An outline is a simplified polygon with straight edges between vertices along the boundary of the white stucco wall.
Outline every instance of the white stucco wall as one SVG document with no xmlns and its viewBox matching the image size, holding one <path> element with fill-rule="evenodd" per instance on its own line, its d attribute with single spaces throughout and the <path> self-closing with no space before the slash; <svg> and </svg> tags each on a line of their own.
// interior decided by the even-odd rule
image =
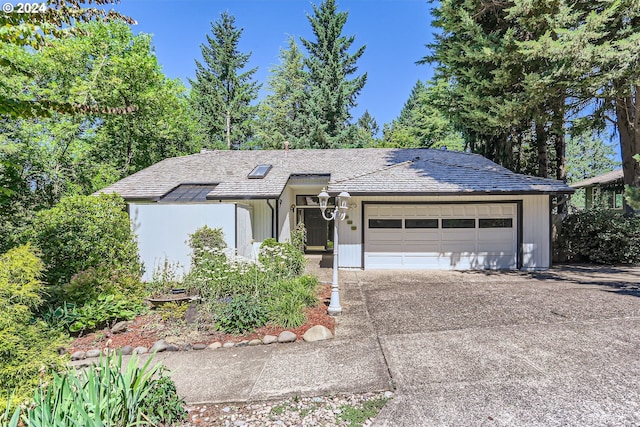
<svg viewBox="0 0 640 427">
<path fill-rule="evenodd" d="M 143 280 L 151 280 L 154 270 L 164 263 L 165 258 L 170 262 L 179 264 L 181 273 L 188 272 L 190 264 L 190 249 L 188 245 L 188 236 L 197 229 L 205 225 L 214 228 L 222 228 L 228 248 L 236 248 L 236 204 L 216 204 L 139 204 L 129 204 L 129 211 L 133 229 L 137 236 L 140 256 L 145 268 Z"/>
</svg>

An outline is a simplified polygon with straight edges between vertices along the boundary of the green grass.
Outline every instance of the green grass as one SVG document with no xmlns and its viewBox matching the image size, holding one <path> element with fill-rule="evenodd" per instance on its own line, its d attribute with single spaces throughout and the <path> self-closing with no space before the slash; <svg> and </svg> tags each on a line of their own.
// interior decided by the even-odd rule
<svg viewBox="0 0 640 427">
<path fill-rule="evenodd" d="M 340 406 L 341 412 L 338 417 L 343 421 L 347 422 L 350 427 L 362 426 L 365 421 L 376 416 L 384 406 L 389 399 L 385 398 L 378 399 L 375 399 L 363 402 L 362 407 L 355 407 L 347 405 Z"/>
</svg>

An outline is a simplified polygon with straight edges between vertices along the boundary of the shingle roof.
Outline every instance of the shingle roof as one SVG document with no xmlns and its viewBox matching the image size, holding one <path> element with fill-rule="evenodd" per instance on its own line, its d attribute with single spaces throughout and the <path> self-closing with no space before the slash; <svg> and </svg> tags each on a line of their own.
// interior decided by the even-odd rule
<svg viewBox="0 0 640 427">
<path fill-rule="evenodd" d="M 580 181 L 571 185 L 571 187 L 576 188 L 582 188 L 591 186 L 596 185 L 609 184 L 618 181 L 622 182 L 623 178 L 623 169 L 618 169 L 595 177 Z"/>
<path fill-rule="evenodd" d="M 181 184 L 218 184 L 208 197 L 212 199 L 279 198 L 292 174 L 330 174 L 328 190 L 332 192 L 345 191 L 355 194 L 417 193 L 422 194 L 488 193 L 497 194 L 522 193 L 570 193 L 574 190 L 559 181 L 532 177 L 516 174 L 479 155 L 453 151 L 426 149 L 372 149 L 290 150 L 210 151 L 187 156 L 167 159 L 115 183 L 100 192 L 117 192 L 126 199 L 142 199 L 157 200 Z M 247 175 L 259 164 L 272 164 L 273 167 L 264 179 L 248 179 Z"/>
</svg>

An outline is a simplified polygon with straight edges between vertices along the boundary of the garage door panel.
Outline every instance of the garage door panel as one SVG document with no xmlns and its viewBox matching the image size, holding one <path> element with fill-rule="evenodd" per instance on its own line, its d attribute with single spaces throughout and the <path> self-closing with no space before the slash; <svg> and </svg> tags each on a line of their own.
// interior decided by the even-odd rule
<svg viewBox="0 0 640 427">
<path fill-rule="evenodd" d="M 366 205 L 365 210 L 365 247 L 364 254 L 365 268 L 386 269 L 397 268 L 420 269 L 493 269 L 516 268 L 516 204 L 489 203 L 485 204 L 417 205 Z M 391 219 L 402 222 L 402 228 L 386 229 L 369 227 L 369 219 L 374 219 L 371 223 L 380 226 L 384 223 L 375 219 Z M 473 228 L 443 228 L 443 219 L 447 219 L 446 223 L 447 227 L 460 227 L 473 225 Z M 480 228 L 480 219 L 484 219 L 482 227 L 491 226 L 495 228 Z M 503 218 L 511 221 L 490 221 Z"/>
</svg>

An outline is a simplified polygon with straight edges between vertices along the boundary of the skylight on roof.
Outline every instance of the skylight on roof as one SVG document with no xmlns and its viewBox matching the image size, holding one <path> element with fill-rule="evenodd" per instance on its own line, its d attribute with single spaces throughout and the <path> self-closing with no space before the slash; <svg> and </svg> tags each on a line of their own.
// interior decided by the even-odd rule
<svg viewBox="0 0 640 427">
<path fill-rule="evenodd" d="M 257 166 L 249 173 L 248 178 L 251 179 L 263 179 L 268 173 L 272 167 L 272 165 L 270 164 L 262 164 Z"/>
<path fill-rule="evenodd" d="M 178 186 L 161 198 L 159 202 L 166 203 L 178 203 L 201 202 L 207 201 L 206 195 L 215 188 L 217 184 L 183 184 Z"/>
</svg>

